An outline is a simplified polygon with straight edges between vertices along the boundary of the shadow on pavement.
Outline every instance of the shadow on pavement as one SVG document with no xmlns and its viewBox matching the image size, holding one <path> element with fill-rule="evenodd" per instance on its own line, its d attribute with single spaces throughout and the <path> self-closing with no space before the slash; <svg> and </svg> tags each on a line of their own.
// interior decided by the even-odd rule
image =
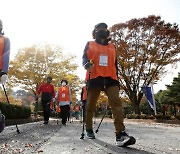
<svg viewBox="0 0 180 154">
<path fill-rule="evenodd" d="M 61 127 L 61 125 L 57 125 L 56 122 L 52 121 L 47 125 L 43 125 L 41 121 L 41 123 L 33 123 L 26 125 L 19 125 L 20 133 L 21 134 L 17 134 L 16 129 L 15 131 L 15 126 L 5 128 L 5 129 L 0 136 L 0 153 L 34 153 L 38 151 L 40 147 L 52 137 Z"/>
<path fill-rule="evenodd" d="M 139 154 L 154 154 L 143 150 L 136 149 L 131 147 L 118 147 L 102 141 L 98 139 L 93 139 L 92 142 L 93 140 L 96 144 L 101 145 L 101 146 L 110 150 L 117 153 L 127 153 L 130 154 L 128 153 Z"/>
</svg>

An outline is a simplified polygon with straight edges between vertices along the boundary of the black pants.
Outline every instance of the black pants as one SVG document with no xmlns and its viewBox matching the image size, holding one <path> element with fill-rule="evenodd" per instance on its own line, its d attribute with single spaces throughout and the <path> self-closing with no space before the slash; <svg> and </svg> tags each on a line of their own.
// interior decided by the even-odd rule
<svg viewBox="0 0 180 154">
<path fill-rule="evenodd" d="M 61 112 L 62 124 L 66 124 L 68 115 L 70 110 L 70 106 L 68 105 L 64 105 L 66 106 L 60 106 L 61 110 Z"/>
<path fill-rule="evenodd" d="M 67 116 L 67 121 L 70 121 L 70 109 Z"/>
<path fill-rule="evenodd" d="M 83 118 L 85 118 L 86 112 L 85 114 L 86 108 L 86 100 L 83 100 L 82 103 L 83 115 L 82 114 Z"/>
<path fill-rule="evenodd" d="M 44 121 L 49 121 L 50 113 L 50 101 L 44 100 L 42 100 L 43 113 L 44 117 Z"/>
</svg>

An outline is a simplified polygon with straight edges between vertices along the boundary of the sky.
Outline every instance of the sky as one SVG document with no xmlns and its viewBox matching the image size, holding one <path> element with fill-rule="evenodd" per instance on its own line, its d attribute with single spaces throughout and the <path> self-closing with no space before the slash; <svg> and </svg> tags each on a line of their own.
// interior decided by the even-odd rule
<svg viewBox="0 0 180 154">
<path fill-rule="evenodd" d="M 41 44 L 46 43 L 54 45 L 60 45 L 63 49 L 63 54 L 72 54 L 76 56 L 76 62 L 79 66 L 78 70 L 78 74 L 81 79 L 84 79 L 85 75 L 85 71 L 82 66 L 82 55 L 86 42 L 93 39 L 91 33 L 94 27 L 98 23 L 103 22 L 107 23 L 109 27 L 115 24 L 125 22 L 134 18 L 141 18 L 146 17 L 149 15 L 160 15 L 165 22 L 176 23 L 180 26 L 180 0 L 109 0 L 40 0 L 0 0 L 0 18 L 3 22 L 5 35 L 11 40 L 11 59 L 13 59 L 19 49 L 26 47 L 29 47 L 35 44 Z M 179 63 L 177 69 L 168 69 L 170 70 L 167 75 L 163 76 L 161 81 L 154 85 L 154 93 L 161 89 L 165 89 L 165 84 L 171 84 L 173 77 L 177 76 L 179 68 L 180 71 L 180 65 Z"/>
</svg>

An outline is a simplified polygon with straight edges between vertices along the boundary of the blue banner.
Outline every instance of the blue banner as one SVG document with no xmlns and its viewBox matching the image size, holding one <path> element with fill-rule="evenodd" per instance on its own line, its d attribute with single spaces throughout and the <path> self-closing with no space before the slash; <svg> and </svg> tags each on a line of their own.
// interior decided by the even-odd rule
<svg viewBox="0 0 180 154">
<path fill-rule="evenodd" d="M 156 107 L 155 105 L 154 96 L 152 89 L 152 87 L 148 86 L 144 86 L 146 87 L 141 87 L 141 89 L 145 95 L 150 106 L 154 111 Z"/>
</svg>

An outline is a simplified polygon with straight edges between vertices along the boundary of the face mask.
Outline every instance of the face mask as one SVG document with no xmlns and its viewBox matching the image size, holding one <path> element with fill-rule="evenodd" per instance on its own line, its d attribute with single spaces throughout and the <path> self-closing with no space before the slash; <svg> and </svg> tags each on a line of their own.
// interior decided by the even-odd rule
<svg viewBox="0 0 180 154">
<path fill-rule="evenodd" d="M 66 82 L 62 82 L 62 86 L 65 86 L 66 84 Z"/>
<path fill-rule="evenodd" d="M 100 31 L 96 32 L 96 37 L 97 37 L 101 39 L 106 39 L 109 35 L 109 31 L 103 30 L 98 30 Z"/>
</svg>

